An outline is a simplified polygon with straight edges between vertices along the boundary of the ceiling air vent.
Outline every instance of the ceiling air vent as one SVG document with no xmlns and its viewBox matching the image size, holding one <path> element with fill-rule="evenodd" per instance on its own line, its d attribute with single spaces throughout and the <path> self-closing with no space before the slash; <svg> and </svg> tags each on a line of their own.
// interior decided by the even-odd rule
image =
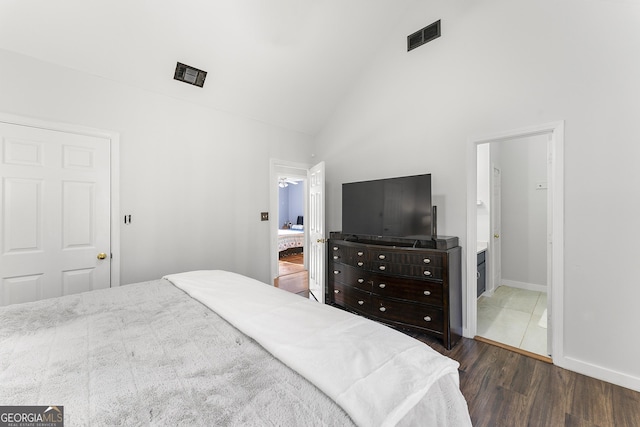
<svg viewBox="0 0 640 427">
<path fill-rule="evenodd" d="M 203 71 L 187 65 L 178 62 L 175 71 L 174 75 L 174 79 L 180 81 L 200 87 L 203 87 L 207 72 Z"/>
<path fill-rule="evenodd" d="M 410 51 L 430 41 L 440 37 L 441 33 L 441 26 L 440 19 L 426 27 L 408 36 L 407 37 L 407 51 Z"/>
</svg>

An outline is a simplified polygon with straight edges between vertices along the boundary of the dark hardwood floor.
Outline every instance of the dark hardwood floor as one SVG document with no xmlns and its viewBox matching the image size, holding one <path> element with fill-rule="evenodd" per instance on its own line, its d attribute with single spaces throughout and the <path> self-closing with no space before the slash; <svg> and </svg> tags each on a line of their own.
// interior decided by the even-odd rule
<svg viewBox="0 0 640 427">
<path fill-rule="evenodd" d="M 477 427 L 557 426 L 576 427 L 640 427 L 640 393 L 563 369 L 551 364 L 492 345 L 464 337 L 452 350 L 447 351 L 437 339 L 425 335 L 411 334 L 416 338 L 426 343 L 436 350 L 460 363 L 460 388 L 468 403 L 473 425 Z"/>
</svg>

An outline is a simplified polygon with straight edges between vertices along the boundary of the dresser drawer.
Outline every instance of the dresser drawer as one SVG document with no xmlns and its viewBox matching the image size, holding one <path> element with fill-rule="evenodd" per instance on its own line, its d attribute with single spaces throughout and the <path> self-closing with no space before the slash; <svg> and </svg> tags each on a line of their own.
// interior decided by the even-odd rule
<svg viewBox="0 0 640 427">
<path fill-rule="evenodd" d="M 443 303 L 443 287 L 441 283 L 422 281 L 377 275 L 372 275 L 373 293 L 386 298 L 393 298 L 442 307 Z"/>
<path fill-rule="evenodd" d="M 330 264 L 332 269 L 328 274 L 331 274 L 334 281 L 365 291 L 370 292 L 371 290 L 371 273 L 363 269 L 358 268 L 345 264 L 335 262 Z"/>
<path fill-rule="evenodd" d="M 355 288 L 339 283 L 335 283 L 333 287 L 333 293 L 334 303 L 360 313 L 367 314 L 371 309 L 371 298 L 370 293 L 361 291 Z"/>
<path fill-rule="evenodd" d="M 445 258 L 444 254 L 437 252 L 427 252 L 409 249 L 402 249 L 378 247 L 351 246 L 342 242 L 338 242 L 332 241 L 329 256 L 335 261 L 344 263 L 356 266 L 360 263 L 359 267 L 363 267 L 366 262 L 382 262 L 386 263 L 424 266 L 435 267 L 443 267 Z"/>
<path fill-rule="evenodd" d="M 435 267 L 419 265 L 402 264 L 398 264 L 381 261 L 382 262 L 371 262 L 370 267 L 371 271 L 403 276 L 419 278 L 425 279 L 442 280 L 443 276 L 443 269 L 439 267 Z"/>
<path fill-rule="evenodd" d="M 382 320 L 391 322 L 398 323 L 442 333 L 444 328 L 444 319 L 443 310 L 430 306 L 381 298 L 374 295 L 371 299 L 372 311 L 372 315 L 377 317 Z"/>
<path fill-rule="evenodd" d="M 329 252 L 330 260 L 362 268 L 366 268 L 367 254 L 366 250 L 361 247 L 354 247 L 332 242 Z"/>
<path fill-rule="evenodd" d="M 368 255 L 368 260 L 375 262 L 380 262 L 394 264 L 399 264 L 435 267 L 442 267 L 444 263 L 444 259 L 442 253 L 428 252 L 412 252 L 409 250 L 400 251 L 396 250 L 387 250 L 383 249 L 370 249 Z"/>
<path fill-rule="evenodd" d="M 331 261 L 339 262 L 344 263 L 348 262 L 349 256 L 349 248 L 343 245 L 337 244 L 332 242 L 329 251 L 328 255 Z"/>
</svg>

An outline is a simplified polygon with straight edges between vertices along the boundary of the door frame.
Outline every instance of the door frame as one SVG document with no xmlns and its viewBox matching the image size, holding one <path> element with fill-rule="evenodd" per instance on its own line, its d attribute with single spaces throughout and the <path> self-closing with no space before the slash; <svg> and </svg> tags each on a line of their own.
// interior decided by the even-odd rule
<svg viewBox="0 0 640 427">
<path fill-rule="evenodd" d="M 119 145 L 120 137 L 118 132 L 99 129 L 73 124 L 39 119 L 0 112 L 0 122 L 8 124 L 24 126 L 68 133 L 97 137 L 109 140 L 110 144 L 110 234 L 111 258 L 110 267 L 110 287 L 120 286 L 120 220 L 119 163 Z"/>
<path fill-rule="evenodd" d="M 564 121 L 557 121 L 483 136 L 470 138 L 467 147 L 467 239 L 466 270 L 467 274 L 466 291 L 463 295 L 463 335 L 468 338 L 474 338 L 477 332 L 477 290 L 476 286 L 477 264 L 476 248 L 477 234 L 477 147 L 481 144 L 549 134 L 548 182 L 549 188 L 548 202 L 551 206 L 551 229 L 548 237 L 550 272 L 548 311 L 552 337 L 548 351 L 556 364 L 563 361 L 563 336 L 564 326 L 563 322 L 564 268 L 564 227 Z"/>
</svg>

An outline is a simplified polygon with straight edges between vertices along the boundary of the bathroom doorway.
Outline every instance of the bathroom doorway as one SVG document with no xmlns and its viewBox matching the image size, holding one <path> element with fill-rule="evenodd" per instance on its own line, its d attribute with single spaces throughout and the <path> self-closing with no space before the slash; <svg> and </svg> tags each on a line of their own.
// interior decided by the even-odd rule
<svg viewBox="0 0 640 427">
<path fill-rule="evenodd" d="M 478 263 L 477 336 L 489 340 L 544 357 L 548 357 L 547 344 L 547 278 L 548 224 L 547 182 L 548 134 L 544 134 L 487 143 L 477 146 L 477 239 Z M 486 274 L 479 275 L 484 270 Z"/>
<path fill-rule="evenodd" d="M 512 288 L 519 290 L 538 292 L 534 309 L 541 322 L 546 317 L 546 355 L 562 358 L 563 240 L 563 152 L 564 122 L 554 122 L 506 132 L 470 140 L 467 161 L 468 170 L 467 235 L 468 246 L 477 250 L 467 250 L 467 288 L 465 294 L 465 306 L 464 335 L 472 339 L 487 331 L 480 325 L 478 296 L 494 296 L 503 285 L 517 285 L 505 287 L 498 295 L 504 300 L 516 299 L 520 297 L 499 294 Z M 526 195 L 546 199 L 545 215 L 536 217 L 546 225 L 542 235 L 547 249 L 541 252 L 545 262 L 540 262 L 539 248 L 535 256 L 525 248 L 513 249 L 504 248 L 507 241 L 519 238 L 524 240 L 531 239 L 530 232 L 539 240 L 541 227 L 534 227 L 530 224 L 515 226 L 510 223 L 519 220 L 511 208 L 506 212 L 501 207 L 500 229 L 496 230 L 480 225 L 482 221 L 493 223 L 490 214 L 491 192 L 495 190 L 495 184 L 483 193 L 478 187 L 482 185 L 478 172 L 483 166 L 479 166 L 479 160 L 486 144 L 489 148 L 484 161 L 489 171 L 487 181 L 499 179 L 499 196 L 505 205 L 505 162 L 492 162 L 490 151 L 494 143 L 504 143 L 508 150 L 527 147 L 526 141 L 538 141 L 543 137 L 546 148 L 543 162 L 546 170 L 540 178 L 540 171 L 525 174 L 522 179 L 526 189 L 508 190 L 521 199 Z M 480 270 L 478 253 L 484 238 L 486 254 L 485 260 L 487 288 L 479 292 L 477 285 Z M 511 265 L 511 255 L 518 255 L 525 263 Z M 502 248 L 498 264 L 492 263 L 491 257 L 494 252 L 500 252 Z M 546 316 L 539 309 L 544 305 L 542 290 L 546 290 Z M 526 275 L 511 277 L 514 266 Z M 545 283 L 547 288 L 527 285 L 531 281 Z M 518 155 L 526 159 L 530 154 L 526 152 L 512 153 L 506 157 Z M 508 344 L 503 346 L 519 351 L 517 347 Z M 517 203 L 510 201 L 510 205 L 521 208 Z M 505 257 L 505 250 L 510 250 L 509 256 Z M 482 207 L 488 200 L 489 206 Z M 537 279 L 529 279 L 533 274 Z M 534 317 L 531 312 L 529 322 Z M 497 172 L 498 178 L 492 175 Z"/>
</svg>

